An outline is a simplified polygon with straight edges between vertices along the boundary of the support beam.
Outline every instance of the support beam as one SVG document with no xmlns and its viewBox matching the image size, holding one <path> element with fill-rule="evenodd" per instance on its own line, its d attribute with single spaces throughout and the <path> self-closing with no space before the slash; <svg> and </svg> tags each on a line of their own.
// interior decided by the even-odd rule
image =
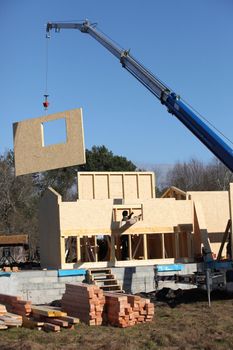
<svg viewBox="0 0 233 350">
<path fill-rule="evenodd" d="M 112 264 L 115 264 L 116 260 L 115 251 L 115 236 L 113 233 L 111 236 L 111 249 L 110 256 L 110 260 Z"/>
<path fill-rule="evenodd" d="M 77 242 L 76 246 L 77 252 L 76 251 L 77 257 L 77 262 L 81 262 L 81 251 L 80 238 L 81 237 L 77 236 Z"/>
<path fill-rule="evenodd" d="M 175 258 L 179 258 L 180 254 L 179 243 L 179 233 L 177 232 L 174 233 L 175 237 L 174 241 L 175 245 Z"/>
<path fill-rule="evenodd" d="M 132 260 L 132 241 L 130 233 L 128 236 L 128 248 L 129 260 Z"/>
<path fill-rule="evenodd" d="M 148 259 L 147 244 L 147 235 L 145 234 L 143 234 L 143 245 L 144 259 L 148 260 L 146 259 Z"/>
<path fill-rule="evenodd" d="M 161 243 L 162 255 L 162 259 L 165 259 L 165 247 L 164 234 L 161 234 Z"/>
<path fill-rule="evenodd" d="M 95 234 L 94 239 L 94 252 L 95 262 L 98 262 L 98 250 L 97 241 L 97 237 Z"/>
</svg>

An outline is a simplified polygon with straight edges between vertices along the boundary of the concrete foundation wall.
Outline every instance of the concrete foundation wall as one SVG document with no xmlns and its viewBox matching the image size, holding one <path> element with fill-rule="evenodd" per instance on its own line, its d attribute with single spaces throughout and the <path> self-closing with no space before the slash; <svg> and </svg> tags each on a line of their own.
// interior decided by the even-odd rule
<svg viewBox="0 0 233 350">
<path fill-rule="evenodd" d="M 65 290 L 65 284 L 72 282 L 82 282 L 85 276 L 78 276 L 58 277 L 58 270 L 52 270 L 50 271 L 29 271 L 13 273 L 8 277 L 0 276 L 0 293 L 2 293 L 22 296 L 25 300 L 31 300 L 33 303 L 38 304 L 48 303 L 52 301 L 57 299 L 61 299 L 62 295 Z"/>
<path fill-rule="evenodd" d="M 48 303 L 54 300 L 60 299 L 65 290 L 65 284 L 73 282 L 83 282 L 86 276 L 76 276 L 58 277 L 58 270 L 34 271 L 25 271 L 13 273 L 8 277 L 2 276 L 0 278 L 0 293 L 15 295 L 20 295 L 23 299 L 30 300 L 35 304 L 41 304 Z M 135 267 L 125 267 L 112 268 L 112 272 L 116 277 L 121 285 L 123 290 L 128 293 L 149 292 L 155 290 L 154 273 L 154 266 L 139 266 Z M 178 271 L 175 273 L 180 274 L 191 273 L 197 270 L 197 264 L 187 264 L 182 271 Z M 168 280 L 162 283 L 160 283 L 159 288 L 165 287 L 174 288 L 184 288 L 184 285 L 176 285 Z M 173 274 L 176 272 L 159 272 L 160 275 L 168 276 Z"/>
</svg>

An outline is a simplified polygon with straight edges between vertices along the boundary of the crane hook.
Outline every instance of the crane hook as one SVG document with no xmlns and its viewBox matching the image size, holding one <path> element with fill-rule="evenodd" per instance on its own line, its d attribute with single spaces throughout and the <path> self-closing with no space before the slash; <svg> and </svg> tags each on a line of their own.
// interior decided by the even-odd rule
<svg viewBox="0 0 233 350">
<path fill-rule="evenodd" d="M 45 99 L 43 103 L 44 109 L 47 110 L 49 106 L 48 96 L 50 95 L 46 94 L 44 95 Z"/>
</svg>

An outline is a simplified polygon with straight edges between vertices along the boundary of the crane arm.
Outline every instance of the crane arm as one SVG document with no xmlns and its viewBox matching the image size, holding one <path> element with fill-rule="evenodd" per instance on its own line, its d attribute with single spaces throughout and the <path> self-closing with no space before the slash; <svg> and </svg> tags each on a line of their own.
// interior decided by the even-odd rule
<svg viewBox="0 0 233 350">
<path fill-rule="evenodd" d="M 82 32 L 90 35 L 115 56 L 120 62 L 124 68 L 128 71 L 139 81 L 166 106 L 169 112 L 177 117 L 219 160 L 221 160 L 233 173 L 233 150 L 211 129 L 183 102 L 182 102 L 177 94 L 171 90 L 133 57 L 127 50 L 123 50 L 115 45 L 115 44 L 99 31 L 87 20 L 81 23 L 47 23 L 47 30 L 48 34 L 53 28 L 56 31 L 60 31 L 60 29 L 77 29 Z"/>
</svg>

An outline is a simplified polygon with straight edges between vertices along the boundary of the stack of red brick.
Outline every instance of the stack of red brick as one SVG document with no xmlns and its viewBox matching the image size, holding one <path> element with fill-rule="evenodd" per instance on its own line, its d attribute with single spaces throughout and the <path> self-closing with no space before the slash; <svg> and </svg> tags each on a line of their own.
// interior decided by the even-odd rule
<svg viewBox="0 0 233 350">
<path fill-rule="evenodd" d="M 66 284 L 66 289 L 62 299 L 62 308 L 68 315 L 78 317 L 83 322 L 90 325 L 98 325 L 107 324 L 120 327 L 127 327 L 132 326 L 138 323 L 148 322 L 153 319 L 154 311 L 154 304 L 150 303 L 150 299 L 145 299 L 138 296 L 116 293 L 106 292 L 104 293 L 98 286 L 81 283 L 74 283 L 70 284 Z"/>
<path fill-rule="evenodd" d="M 85 284 L 81 283 L 74 283 L 70 284 L 66 284 L 66 289 L 63 295 L 61 303 L 62 310 L 68 313 L 67 314 L 71 316 L 78 317 L 80 321 L 84 322 L 89 325 L 102 325 L 103 323 L 105 299 L 103 292 L 98 286 Z"/>
</svg>

